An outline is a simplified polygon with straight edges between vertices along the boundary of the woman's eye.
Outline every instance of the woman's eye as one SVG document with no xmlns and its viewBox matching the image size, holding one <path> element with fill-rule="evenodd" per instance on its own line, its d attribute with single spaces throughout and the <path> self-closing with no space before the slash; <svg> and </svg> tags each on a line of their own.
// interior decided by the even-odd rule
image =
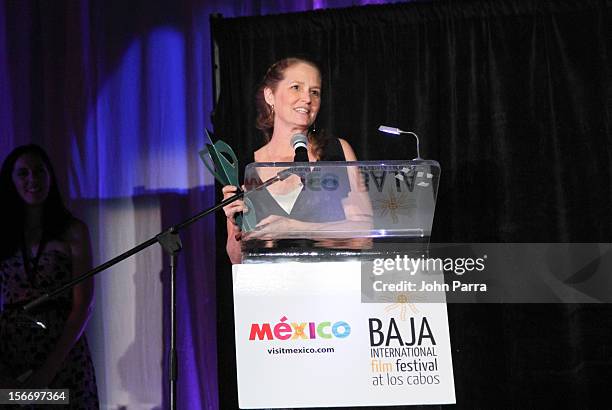
<svg viewBox="0 0 612 410">
<path fill-rule="evenodd" d="M 295 90 L 298 90 L 299 89 L 299 85 L 295 84 L 296 85 L 292 85 L 291 88 Z"/>
</svg>

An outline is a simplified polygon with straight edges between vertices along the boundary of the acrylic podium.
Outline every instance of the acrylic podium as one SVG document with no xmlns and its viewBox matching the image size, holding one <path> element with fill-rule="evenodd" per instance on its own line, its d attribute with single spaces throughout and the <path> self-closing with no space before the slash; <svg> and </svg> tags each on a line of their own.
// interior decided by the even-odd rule
<svg viewBox="0 0 612 410">
<path fill-rule="evenodd" d="M 243 214 L 242 263 L 233 267 L 233 283 L 239 408 L 280 408 L 446 404 L 455 402 L 453 374 L 446 308 L 444 303 L 416 303 L 401 297 L 387 300 L 373 299 L 367 284 L 372 275 L 367 268 L 373 260 L 393 258 L 398 252 L 418 254 L 427 248 L 433 222 L 440 168 L 436 161 L 415 160 L 411 161 L 285 163 L 252 163 L 245 170 L 245 201 L 248 211 Z M 272 178 L 278 181 L 262 189 L 262 183 Z"/>
</svg>

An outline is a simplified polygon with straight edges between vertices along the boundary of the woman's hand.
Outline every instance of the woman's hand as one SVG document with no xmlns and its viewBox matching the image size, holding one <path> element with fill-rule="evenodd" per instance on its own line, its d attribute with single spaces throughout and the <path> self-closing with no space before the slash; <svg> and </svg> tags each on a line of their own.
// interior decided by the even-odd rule
<svg viewBox="0 0 612 410">
<path fill-rule="evenodd" d="M 227 220 L 227 231 L 228 235 L 226 245 L 226 250 L 232 264 L 236 264 L 241 263 L 242 255 L 240 242 L 242 238 L 242 232 L 236 221 L 236 214 L 242 212 L 248 212 L 243 200 L 237 200 L 223 207 Z M 223 200 L 225 200 L 236 194 L 237 188 L 234 186 L 229 185 L 222 188 Z"/>
<path fill-rule="evenodd" d="M 254 230 L 245 234 L 245 239 L 272 239 L 286 237 L 296 232 L 309 230 L 307 225 L 307 223 L 286 217 L 277 215 L 271 215 L 259 221 Z"/>
<path fill-rule="evenodd" d="M 237 228 L 240 229 L 236 221 L 236 214 L 242 212 L 248 212 L 243 200 L 237 200 L 223 207 L 224 212 L 229 221 Z M 223 201 L 231 197 L 237 193 L 237 187 L 230 185 L 222 187 Z"/>
</svg>

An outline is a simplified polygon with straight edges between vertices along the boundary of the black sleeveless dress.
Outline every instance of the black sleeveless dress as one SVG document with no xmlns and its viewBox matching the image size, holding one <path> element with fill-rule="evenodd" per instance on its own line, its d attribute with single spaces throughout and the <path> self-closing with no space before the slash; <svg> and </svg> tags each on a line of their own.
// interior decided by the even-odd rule
<svg viewBox="0 0 612 410">
<path fill-rule="evenodd" d="M 266 188 L 249 194 L 249 199 L 252 204 L 257 220 L 261 220 L 268 216 L 273 215 L 288 217 L 306 222 L 331 222 L 345 219 L 342 200 L 347 197 L 349 190 L 348 176 L 345 169 L 339 167 L 337 172 L 326 172 L 315 166 L 311 172 L 301 174 L 303 185 L 292 208 L 289 212 L 282 208 Z M 320 161 L 346 161 L 340 141 L 335 138 L 329 140 L 323 149 Z M 248 182 L 247 190 L 262 183 L 261 179 L 256 177 Z"/>
<path fill-rule="evenodd" d="M 350 188 L 348 175 L 344 167 L 339 167 L 332 170 L 319 167 L 313 162 L 313 169 L 300 175 L 302 179 L 302 187 L 290 211 L 286 211 L 270 193 L 267 189 L 255 191 L 249 193 L 247 205 L 253 214 L 244 216 L 254 221 L 260 221 L 268 216 L 273 215 L 281 216 L 305 222 L 329 222 L 340 221 L 346 218 L 342 202 L 348 195 Z M 276 241 L 256 240 L 245 241 L 243 251 L 252 258 L 294 255 L 298 253 L 309 252 L 314 248 L 319 248 L 316 241 L 309 239 L 281 239 Z M 327 141 L 322 150 L 320 161 L 346 161 L 340 141 L 335 138 Z M 244 181 L 248 191 L 263 182 L 257 175 L 251 175 L 251 181 Z"/>
</svg>

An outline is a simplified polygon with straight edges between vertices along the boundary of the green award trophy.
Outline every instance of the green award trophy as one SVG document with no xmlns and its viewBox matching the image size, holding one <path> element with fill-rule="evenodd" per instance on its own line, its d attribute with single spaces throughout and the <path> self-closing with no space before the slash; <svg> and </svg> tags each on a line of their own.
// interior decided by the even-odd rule
<svg viewBox="0 0 612 410">
<path fill-rule="evenodd" d="M 206 167 L 215 177 L 222 186 L 229 185 L 240 187 L 238 167 L 238 159 L 232 148 L 222 140 L 218 140 L 213 143 L 211 137 L 212 133 L 205 129 L 206 137 L 205 147 L 199 151 L 199 156 Z M 252 203 L 248 198 L 244 197 L 245 205 L 249 211 L 236 217 L 236 221 L 243 231 L 251 231 L 255 226 L 256 220 Z"/>
</svg>

